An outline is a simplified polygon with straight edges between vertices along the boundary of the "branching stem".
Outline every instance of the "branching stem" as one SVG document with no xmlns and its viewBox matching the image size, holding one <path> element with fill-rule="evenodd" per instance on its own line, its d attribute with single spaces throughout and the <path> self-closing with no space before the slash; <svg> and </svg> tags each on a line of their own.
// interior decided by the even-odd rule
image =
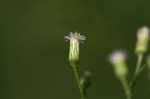
<svg viewBox="0 0 150 99">
<path fill-rule="evenodd" d="M 71 63 L 71 64 L 73 71 L 76 81 L 77 84 L 80 92 L 81 98 L 81 99 L 85 99 L 85 97 L 83 89 L 80 83 L 80 76 L 78 71 L 77 66 L 75 63 Z"/>
<path fill-rule="evenodd" d="M 143 56 L 141 53 L 140 55 L 138 55 L 137 65 L 136 66 L 135 75 L 138 75 L 139 74 L 142 62 Z"/>
<path fill-rule="evenodd" d="M 141 54 L 137 56 L 139 57 L 138 58 L 135 71 L 134 75 L 130 83 L 130 87 L 133 87 L 135 85 L 137 78 L 143 70 L 145 66 L 144 65 L 141 67 L 142 62 L 143 58 L 143 55 Z"/>
</svg>

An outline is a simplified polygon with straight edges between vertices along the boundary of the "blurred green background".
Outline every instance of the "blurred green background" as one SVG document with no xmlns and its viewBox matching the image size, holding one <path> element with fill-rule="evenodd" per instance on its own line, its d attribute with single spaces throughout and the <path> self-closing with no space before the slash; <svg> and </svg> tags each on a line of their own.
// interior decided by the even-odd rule
<svg viewBox="0 0 150 99">
<path fill-rule="evenodd" d="M 108 56 L 113 49 L 125 49 L 128 53 L 128 60 L 130 71 L 133 73 L 136 56 L 134 53 L 134 49 L 136 41 L 136 32 L 138 28 L 144 25 L 150 26 L 150 5 L 150 0 L 0 0 L 0 46 L 1 44 L 0 53 L 0 98 L 3 99 L 79 99 L 79 93 L 74 80 L 74 76 L 68 62 L 68 50 L 69 44 L 64 41 L 64 35 L 66 35 L 70 32 L 80 32 L 88 38 L 81 46 L 80 65 L 81 71 L 89 69 L 93 72 L 92 85 L 88 91 L 88 99 L 125 99 L 125 97 L 121 85 L 114 75 L 112 67 L 108 62 Z M 150 99 L 150 83 L 147 79 L 147 75 L 145 70 L 140 77 L 134 93 L 134 99 Z"/>
</svg>

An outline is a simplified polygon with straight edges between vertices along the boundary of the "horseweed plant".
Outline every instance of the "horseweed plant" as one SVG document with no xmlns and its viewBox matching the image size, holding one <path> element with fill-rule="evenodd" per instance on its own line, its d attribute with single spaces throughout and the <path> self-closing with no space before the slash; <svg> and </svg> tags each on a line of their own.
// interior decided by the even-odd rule
<svg viewBox="0 0 150 99">
<path fill-rule="evenodd" d="M 149 28 L 145 26 L 139 29 L 138 28 L 137 35 L 137 40 L 135 49 L 135 53 L 137 56 L 137 61 L 135 70 L 131 79 L 128 79 L 128 74 L 129 72 L 128 67 L 126 63 L 127 55 L 127 53 L 121 50 L 116 50 L 109 55 L 109 62 L 113 65 L 114 71 L 116 77 L 120 82 L 124 90 L 125 96 L 126 94 L 126 99 L 132 99 L 132 95 L 133 89 L 137 81 L 137 78 L 145 68 L 146 66 L 148 70 L 148 76 L 150 81 L 150 56 L 147 56 L 147 61 L 144 65 L 143 62 L 143 58 L 145 55 L 148 49 L 149 35 Z M 78 65 L 79 57 L 79 49 L 80 41 L 85 40 L 86 40 L 86 37 L 76 32 L 74 33 L 71 32 L 68 36 L 65 36 L 65 39 L 70 41 L 69 56 L 69 61 L 73 71 L 74 75 L 76 79 L 76 82 L 78 86 L 81 98 L 81 99 L 85 99 L 86 97 L 86 89 L 89 87 L 91 75 L 91 72 L 87 71 L 85 71 L 83 76 L 80 76 L 80 74 L 78 70 L 79 69 L 77 65 Z"/>
<path fill-rule="evenodd" d="M 89 80 L 90 80 L 91 73 L 89 71 L 85 71 L 83 76 L 81 77 L 79 73 L 77 64 L 79 60 L 79 49 L 80 41 L 82 40 L 86 40 L 86 37 L 82 35 L 79 35 L 81 34 L 76 32 L 74 33 L 71 32 L 68 36 L 65 36 L 65 39 L 70 40 L 70 44 L 69 55 L 69 61 L 71 66 L 76 79 L 77 84 L 80 92 L 81 98 L 81 99 L 85 99 L 86 93 L 86 89 L 87 89 L 90 82 Z"/>
</svg>

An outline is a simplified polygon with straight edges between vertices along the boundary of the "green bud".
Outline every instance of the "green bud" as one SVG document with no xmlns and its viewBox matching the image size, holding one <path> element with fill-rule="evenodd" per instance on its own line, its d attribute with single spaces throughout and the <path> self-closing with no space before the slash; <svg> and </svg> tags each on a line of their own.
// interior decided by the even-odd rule
<svg viewBox="0 0 150 99">
<path fill-rule="evenodd" d="M 115 64 L 114 68 L 116 76 L 119 78 L 121 78 L 126 77 L 126 76 L 128 73 L 128 69 L 125 63 L 123 61 L 122 63 L 116 64 Z"/>
<path fill-rule="evenodd" d="M 80 85 L 82 86 L 84 94 L 86 95 L 87 90 L 91 85 L 91 75 L 92 75 L 90 71 L 85 71 L 81 78 L 80 79 Z"/>
</svg>

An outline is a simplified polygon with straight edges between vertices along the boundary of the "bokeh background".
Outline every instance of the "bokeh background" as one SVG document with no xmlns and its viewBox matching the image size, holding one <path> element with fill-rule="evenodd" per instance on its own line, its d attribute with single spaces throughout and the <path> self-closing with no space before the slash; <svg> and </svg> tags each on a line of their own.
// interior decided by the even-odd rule
<svg viewBox="0 0 150 99">
<path fill-rule="evenodd" d="M 136 61 L 136 56 L 134 53 L 134 49 L 136 41 L 136 32 L 138 28 L 144 25 L 150 26 L 150 5 L 150 0 L 1 0 L 0 3 L 0 64 L 0 98 L 3 99 L 79 99 L 79 94 L 72 71 L 68 63 L 68 50 L 69 44 L 64 39 L 64 35 L 66 35 L 70 32 L 80 32 L 88 38 L 81 46 L 80 65 L 80 72 L 89 69 L 93 72 L 92 79 L 92 85 L 88 91 L 88 99 L 125 99 L 125 97 L 121 85 L 114 75 L 112 67 L 108 62 L 108 55 L 115 49 L 125 49 L 128 53 L 128 62 L 130 70 L 129 78 L 130 77 L 134 69 Z M 135 89 L 134 95 L 134 99 L 150 99 L 150 83 L 147 79 L 146 69 L 141 75 Z"/>
</svg>

